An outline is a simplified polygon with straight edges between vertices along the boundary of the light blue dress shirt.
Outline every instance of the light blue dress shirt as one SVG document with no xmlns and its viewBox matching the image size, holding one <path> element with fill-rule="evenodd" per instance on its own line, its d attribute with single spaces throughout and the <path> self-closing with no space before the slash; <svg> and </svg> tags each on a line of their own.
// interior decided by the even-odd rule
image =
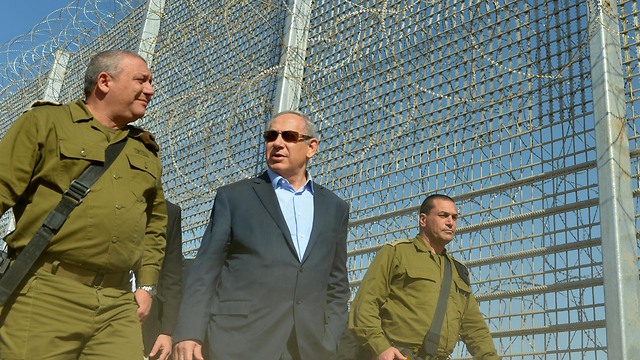
<svg viewBox="0 0 640 360">
<path fill-rule="evenodd" d="M 299 258 L 301 261 L 308 244 L 313 224 L 314 212 L 313 183 L 310 176 L 304 186 L 297 191 L 292 187 L 288 180 L 277 174 L 268 168 L 267 172 L 270 178 L 276 194 L 281 210 L 286 222 Z"/>
</svg>

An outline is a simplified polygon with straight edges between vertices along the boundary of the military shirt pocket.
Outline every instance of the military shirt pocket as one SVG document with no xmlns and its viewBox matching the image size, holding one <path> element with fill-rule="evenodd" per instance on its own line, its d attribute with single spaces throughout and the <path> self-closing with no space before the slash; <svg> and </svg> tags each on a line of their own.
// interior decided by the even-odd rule
<svg viewBox="0 0 640 360">
<path fill-rule="evenodd" d="M 131 171 L 128 172 L 128 176 L 129 180 L 127 185 L 134 195 L 139 201 L 144 203 L 151 196 L 155 196 L 157 180 L 160 177 L 161 171 L 158 164 L 156 164 L 156 158 L 151 156 L 147 157 L 142 155 L 131 152 L 127 152 L 126 155 Z"/>
<path fill-rule="evenodd" d="M 429 293 L 439 288 L 440 281 L 439 280 L 439 274 L 434 272 L 432 268 L 430 269 L 429 267 L 412 264 L 413 265 L 406 266 L 404 282 L 403 286 L 408 293 L 412 294 L 425 293 Z"/>
<path fill-rule="evenodd" d="M 416 279 L 422 279 L 429 280 L 435 282 L 439 281 L 439 274 L 435 274 L 429 267 L 416 265 L 410 265 L 406 267 L 406 273 L 409 278 Z"/>
<path fill-rule="evenodd" d="M 79 176 L 90 163 L 100 163 L 104 162 L 104 149 L 98 146 L 81 141 L 65 139 L 60 139 L 58 143 L 59 145 L 59 162 L 55 163 L 49 161 L 48 166 L 52 166 L 52 174 L 54 174 L 55 182 L 61 186 L 61 188 L 66 189 L 71 181 Z M 99 186 L 93 186 L 92 191 L 99 191 Z"/>
<path fill-rule="evenodd" d="M 404 273 L 406 274 L 402 288 L 408 298 L 420 299 L 419 303 L 413 304 L 420 312 L 431 313 L 435 308 L 437 301 L 437 296 L 430 296 L 430 294 L 437 294 L 441 286 L 440 275 L 436 268 L 413 263 L 406 266 Z"/>
<path fill-rule="evenodd" d="M 471 292 L 471 289 L 469 285 L 465 283 L 462 279 L 456 278 L 454 278 L 453 281 L 454 288 L 451 289 L 453 289 L 459 294 L 465 297 L 469 296 Z"/>
<path fill-rule="evenodd" d="M 59 141 L 61 160 L 70 159 L 76 160 L 81 159 L 89 161 L 95 161 L 104 162 L 105 156 L 104 149 L 98 148 L 94 145 L 89 144 L 75 141 L 71 140 L 62 139 Z"/>
<path fill-rule="evenodd" d="M 160 175 L 160 169 L 157 168 L 155 161 L 151 158 L 136 154 L 132 153 L 127 153 L 126 155 L 129 161 L 130 166 L 135 169 L 142 171 L 152 176 L 155 181 Z"/>
</svg>

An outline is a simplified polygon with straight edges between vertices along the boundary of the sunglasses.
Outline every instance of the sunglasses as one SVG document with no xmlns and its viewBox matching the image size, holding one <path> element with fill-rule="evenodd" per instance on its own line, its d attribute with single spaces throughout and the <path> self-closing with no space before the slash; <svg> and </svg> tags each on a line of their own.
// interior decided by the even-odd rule
<svg viewBox="0 0 640 360">
<path fill-rule="evenodd" d="M 263 133 L 263 136 L 266 142 L 272 142 L 277 139 L 279 134 L 281 134 L 282 138 L 285 142 L 292 143 L 296 143 L 302 140 L 308 140 L 314 137 L 300 133 L 299 132 L 291 130 L 280 131 L 272 130 L 268 130 Z"/>
</svg>

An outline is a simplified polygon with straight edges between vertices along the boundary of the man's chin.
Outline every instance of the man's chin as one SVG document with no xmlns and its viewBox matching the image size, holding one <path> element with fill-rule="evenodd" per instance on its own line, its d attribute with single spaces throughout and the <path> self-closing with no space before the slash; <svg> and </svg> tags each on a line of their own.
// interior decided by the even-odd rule
<svg viewBox="0 0 640 360">
<path fill-rule="evenodd" d="M 280 170 L 284 168 L 284 165 L 279 161 L 278 161 L 271 160 L 267 162 L 267 165 L 271 170 L 276 171 Z"/>
<path fill-rule="evenodd" d="M 139 119 L 143 119 L 141 118 L 143 117 L 145 112 L 143 111 L 141 112 L 136 112 L 132 114 L 135 119 L 134 121 Z"/>
</svg>

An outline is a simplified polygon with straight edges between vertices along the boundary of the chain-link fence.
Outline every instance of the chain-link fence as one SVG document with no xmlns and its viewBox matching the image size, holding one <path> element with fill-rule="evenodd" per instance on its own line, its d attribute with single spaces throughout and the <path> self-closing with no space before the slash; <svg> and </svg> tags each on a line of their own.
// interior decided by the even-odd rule
<svg viewBox="0 0 640 360">
<path fill-rule="evenodd" d="M 507 359 L 605 359 L 613 353 L 607 344 L 607 332 L 616 331 L 605 321 L 605 272 L 608 244 L 616 241 L 607 228 L 611 219 L 608 189 L 623 185 L 618 194 L 638 209 L 640 137 L 640 7 L 636 0 L 622 0 L 616 3 L 587 0 L 342 1 L 326 0 L 311 2 L 307 28 L 302 29 L 306 55 L 294 61 L 304 64 L 303 76 L 284 76 L 283 54 L 290 50 L 285 42 L 291 17 L 301 16 L 294 1 L 250 1 L 154 0 L 102 0 L 86 2 L 78 0 L 52 14 L 29 33 L 0 47 L 0 135 L 32 100 L 51 93 L 60 102 L 80 97 L 83 69 L 90 55 L 113 46 L 137 51 L 150 13 L 161 19 L 151 62 L 156 94 L 142 125 L 155 133 L 161 145 L 166 195 L 183 208 L 184 253 L 195 256 L 217 187 L 264 171 L 263 146 L 259 135 L 272 112 L 283 79 L 300 87 L 299 108 L 317 122 L 322 145 L 309 170 L 315 180 L 333 190 L 351 204 L 348 268 L 354 293 L 377 249 L 387 241 L 416 235 L 418 206 L 429 193 L 442 192 L 456 199 L 461 216 L 458 235 L 449 250 L 470 267 L 474 289 L 500 353 Z M 602 92 L 598 56 L 609 51 L 621 56 L 619 93 L 624 92 L 623 127 L 618 130 L 631 149 L 616 156 L 632 165 L 621 178 L 631 180 L 631 185 L 604 177 L 602 149 L 608 146 L 601 133 Z M 617 40 L 600 47 L 595 45 L 602 34 Z M 470 358 L 461 343 L 453 357 Z M 638 215 L 627 214 L 634 229 L 638 229 Z M 637 239 L 632 267 L 637 271 Z M 62 62 L 64 71 L 53 71 Z M 6 215 L 0 225 L 7 227 Z"/>
</svg>

